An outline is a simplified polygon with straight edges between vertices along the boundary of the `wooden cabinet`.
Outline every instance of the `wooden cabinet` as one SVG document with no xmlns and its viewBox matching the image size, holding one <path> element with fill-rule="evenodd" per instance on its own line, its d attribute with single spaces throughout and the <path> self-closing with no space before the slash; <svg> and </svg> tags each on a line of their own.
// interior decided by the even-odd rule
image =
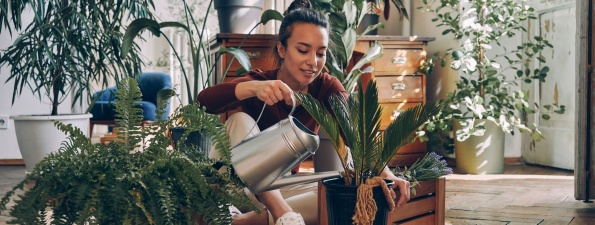
<svg viewBox="0 0 595 225">
<path fill-rule="evenodd" d="M 421 104 L 426 102 L 426 75 L 421 73 L 415 75 L 419 67 L 426 57 L 426 53 L 425 48 L 428 42 L 436 39 L 432 37 L 414 37 L 392 36 L 364 36 L 358 42 L 355 49 L 354 58 L 361 57 L 377 40 L 383 47 L 383 56 L 370 64 L 374 67 L 374 72 L 362 76 L 365 84 L 371 80 L 375 80 L 378 88 L 379 102 L 383 107 L 382 115 L 381 130 L 385 129 L 392 120 L 401 112 L 407 109 Z M 397 156 L 392 159 L 389 164 L 390 167 L 401 166 L 409 166 L 426 153 L 426 143 L 416 142 L 405 146 L 400 149 Z"/>
<path fill-rule="evenodd" d="M 209 45 L 212 59 L 221 58 L 216 62 L 215 73 L 215 83 L 223 82 L 235 79 L 237 76 L 236 70 L 241 67 L 236 58 L 232 62 L 227 73 L 225 74 L 228 63 L 234 58 L 229 54 L 221 54 L 217 52 L 221 47 L 228 48 L 239 48 L 241 43 L 241 48 L 245 51 L 249 58 L 253 69 L 269 70 L 274 68 L 274 59 L 273 48 L 275 45 L 275 41 L 276 35 L 260 34 L 248 35 L 244 41 L 245 34 L 218 33 L 215 38 L 211 39 Z"/>
</svg>

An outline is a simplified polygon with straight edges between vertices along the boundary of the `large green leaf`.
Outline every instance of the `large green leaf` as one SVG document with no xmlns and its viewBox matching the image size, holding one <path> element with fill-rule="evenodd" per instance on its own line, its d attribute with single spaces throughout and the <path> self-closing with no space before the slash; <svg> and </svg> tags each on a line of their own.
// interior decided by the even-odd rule
<svg viewBox="0 0 595 225">
<path fill-rule="evenodd" d="M 382 23 L 377 23 L 379 24 L 369 25 L 362 33 L 358 34 L 357 39 L 359 39 L 364 35 L 365 35 L 371 31 L 377 29 L 384 29 L 385 27 L 386 26 Z"/>
<path fill-rule="evenodd" d="M 350 91 L 354 89 L 356 81 L 359 80 L 360 74 L 355 74 L 354 72 L 358 71 L 363 66 L 370 63 L 375 60 L 383 56 L 383 46 L 378 42 L 374 42 L 373 44 L 359 61 L 354 65 L 352 69 L 346 77 L 345 82 L 344 80 L 344 85 L 347 91 Z"/>
<path fill-rule="evenodd" d="M 268 21 L 273 20 L 282 21 L 284 17 L 283 16 L 282 14 L 275 10 L 269 9 L 268 9 L 261 15 L 261 19 L 260 24 L 261 24 L 265 25 Z"/>
<path fill-rule="evenodd" d="M 329 74 L 336 77 L 342 84 L 345 79 L 345 75 L 343 69 L 337 64 L 337 60 L 335 56 L 334 55 L 333 51 L 327 51 L 327 59 L 325 65 L 327 70 L 328 69 Z"/>
<path fill-rule="evenodd" d="M 167 21 L 169 22 L 165 22 L 159 23 L 159 28 L 166 28 L 170 27 L 175 28 L 181 28 L 185 30 L 189 33 L 191 33 L 191 31 L 189 27 L 184 24 L 183 24 L 179 22 L 171 21 Z"/>
<path fill-rule="evenodd" d="M 146 18 L 140 18 L 133 21 L 128 27 L 124 35 L 124 39 L 122 45 L 121 58 L 125 58 L 132 47 L 134 43 L 134 40 L 139 34 L 142 30 L 147 29 L 157 36 L 160 36 L 161 33 L 159 23 L 154 20 Z"/>
<path fill-rule="evenodd" d="M 355 24 L 357 16 L 357 9 L 355 5 L 350 1 L 346 1 L 343 8 L 347 24 L 350 25 Z"/>
<path fill-rule="evenodd" d="M 240 64 L 246 71 L 250 71 L 251 69 L 251 64 L 248 56 L 244 50 L 236 48 L 228 48 L 220 47 L 219 51 L 218 52 L 222 54 L 227 53 L 229 53 L 233 55 L 238 60 Z"/>
<path fill-rule="evenodd" d="M 341 34 L 335 32 L 331 32 L 330 34 L 330 38 L 334 45 L 335 58 L 339 66 L 343 68 L 346 66 L 348 60 L 347 56 L 348 56 L 345 45 L 342 38 Z"/>
<path fill-rule="evenodd" d="M 355 28 L 348 28 L 342 36 L 342 39 L 346 54 L 346 61 L 348 61 L 352 56 L 355 49 L 355 45 L 357 41 L 357 34 Z"/>
</svg>

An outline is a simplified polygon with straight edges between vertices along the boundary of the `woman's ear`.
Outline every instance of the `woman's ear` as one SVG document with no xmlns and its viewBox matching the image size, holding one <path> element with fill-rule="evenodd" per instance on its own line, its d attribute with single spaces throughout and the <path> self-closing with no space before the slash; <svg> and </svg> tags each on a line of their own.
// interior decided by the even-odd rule
<svg viewBox="0 0 595 225">
<path fill-rule="evenodd" d="M 277 51 L 280 57 L 283 58 L 284 58 L 285 50 L 285 48 L 281 42 L 277 42 Z"/>
</svg>

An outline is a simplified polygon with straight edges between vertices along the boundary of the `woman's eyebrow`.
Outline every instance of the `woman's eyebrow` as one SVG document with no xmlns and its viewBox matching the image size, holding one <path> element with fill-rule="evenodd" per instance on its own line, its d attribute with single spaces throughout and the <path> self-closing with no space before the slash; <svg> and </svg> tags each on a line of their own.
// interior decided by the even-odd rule
<svg viewBox="0 0 595 225">
<path fill-rule="evenodd" d="M 303 42 L 298 42 L 297 44 L 305 46 L 311 48 L 312 46 L 310 44 Z M 317 49 L 326 49 L 329 47 L 325 46 L 322 46 Z"/>
</svg>

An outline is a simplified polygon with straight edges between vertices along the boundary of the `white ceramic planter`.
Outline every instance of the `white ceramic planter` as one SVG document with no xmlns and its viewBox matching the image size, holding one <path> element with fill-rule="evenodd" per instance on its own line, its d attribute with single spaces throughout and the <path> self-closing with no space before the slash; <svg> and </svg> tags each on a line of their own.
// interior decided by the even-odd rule
<svg viewBox="0 0 595 225">
<path fill-rule="evenodd" d="M 480 120 L 476 119 L 474 123 L 485 122 L 486 130 L 484 136 L 473 136 L 462 142 L 458 142 L 455 137 L 455 148 L 456 168 L 459 172 L 471 174 L 496 174 L 503 173 L 504 169 L 504 133 L 499 126 L 488 120 Z M 456 120 L 453 124 L 453 128 L 455 131 L 461 128 L 460 124 Z"/>
<path fill-rule="evenodd" d="M 89 129 L 89 120 L 92 116 L 92 114 L 74 114 L 72 115 L 59 115 L 55 116 L 43 115 L 33 115 L 13 116 L 9 117 L 14 120 L 16 136 L 20 151 L 26 166 L 27 171 L 31 171 L 39 161 L 40 161 L 47 155 L 58 150 L 61 144 L 68 136 L 55 127 L 53 121 L 55 120 L 67 124 L 73 124 L 73 126 L 80 128 L 83 133 L 88 137 Z"/>
</svg>

